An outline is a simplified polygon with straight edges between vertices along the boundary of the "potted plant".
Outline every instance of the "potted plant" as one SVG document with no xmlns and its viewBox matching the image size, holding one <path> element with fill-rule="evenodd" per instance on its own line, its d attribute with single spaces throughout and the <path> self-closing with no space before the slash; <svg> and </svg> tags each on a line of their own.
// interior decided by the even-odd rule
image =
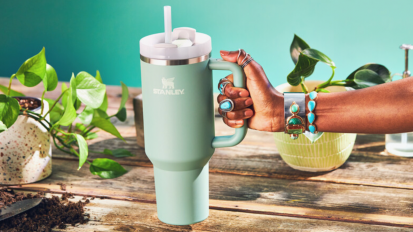
<svg viewBox="0 0 413 232">
<path fill-rule="evenodd" d="M 310 47 L 303 39 L 295 35 L 290 48 L 291 58 L 295 64 L 295 68 L 287 77 L 287 83 L 275 88 L 281 92 L 301 92 L 308 93 L 312 91 L 327 93 L 351 90 L 364 88 L 388 82 L 391 80 L 390 72 L 385 66 L 372 63 L 364 65 L 354 71 L 344 80 L 339 80 L 333 81 L 336 67 L 334 62 L 327 56 L 323 53 Z M 301 136 L 296 140 L 291 140 L 290 137 L 283 133 L 274 133 L 275 142 L 282 158 L 292 168 L 304 171 L 319 172 L 333 170 L 341 166 L 347 159 L 351 153 L 356 138 L 356 134 L 337 133 L 327 133 L 319 132 L 316 136 L 306 131 L 305 136 Z M 327 81 L 305 81 L 307 77 L 311 76 L 318 62 L 324 63 L 331 67 L 333 73 Z"/>
<path fill-rule="evenodd" d="M 69 86 L 63 83 L 61 89 L 61 93 L 57 100 L 43 98 L 46 92 L 55 90 L 58 84 L 58 77 L 53 67 L 46 62 L 44 47 L 38 54 L 25 61 L 20 67 L 16 73 L 11 76 L 9 86 L 0 86 L 0 90 L 5 94 L 0 94 L 0 151 L 1 173 L 0 184 L 4 185 L 30 183 L 44 179 L 51 174 L 51 159 L 52 155 L 51 142 L 60 150 L 79 158 L 79 170 L 85 163 L 89 164 L 90 172 L 103 178 L 114 178 L 122 175 L 127 172 L 120 164 L 111 159 L 105 158 L 97 158 L 91 162 L 87 160 L 89 152 L 100 153 L 118 157 L 133 156 L 130 152 L 124 149 L 97 151 L 90 151 L 86 141 L 96 138 L 97 134 L 91 130 L 98 128 L 124 140 L 114 125 L 110 121 L 110 117 L 116 117 L 122 121 L 126 121 L 126 111 L 125 106 L 128 95 L 128 89 L 122 82 L 122 97 L 118 112 L 114 115 L 109 116 L 106 112 L 108 108 L 106 88 L 98 71 L 95 77 L 85 72 L 81 72 L 75 76 L 72 74 Z M 27 97 L 20 93 L 11 89 L 11 83 L 15 77 L 25 86 L 34 87 L 43 82 L 44 90 L 41 98 Z"/>
</svg>

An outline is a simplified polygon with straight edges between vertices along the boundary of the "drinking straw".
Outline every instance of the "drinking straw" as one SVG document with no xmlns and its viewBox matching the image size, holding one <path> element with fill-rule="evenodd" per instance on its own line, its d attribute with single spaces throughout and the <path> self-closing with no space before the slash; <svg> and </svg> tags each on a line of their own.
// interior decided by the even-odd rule
<svg viewBox="0 0 413 232">
<path fill-rule="evenodd" d="M 165 36 L 165 43 L 170 43 L 172 42 L 171 39 L 172 28 L 171 23 L 171 7 L 169 6 L 164 6 L 164 18 Z"/>
</svg>

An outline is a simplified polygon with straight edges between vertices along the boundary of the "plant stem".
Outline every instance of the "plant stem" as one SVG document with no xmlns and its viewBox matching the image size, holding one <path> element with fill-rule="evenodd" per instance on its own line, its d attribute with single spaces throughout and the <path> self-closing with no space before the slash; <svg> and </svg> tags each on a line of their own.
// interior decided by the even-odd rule
<svg viewBox="0 0 413 232">
<path fill-rule="evenodd" d="M 81 135 L 84 136 L 88 134 L 86 133 L 88 133 L 95 128 L 97 127 L 93 126 L 91 127 Z"/>
<path fill-rule="evenodd" d="M 330 78 L 325 82 L 317 86 L 316 89 L 323 88 L 325 88 L 331 85 L 331 81 L 333 78 L 335 74 L 335 68 L 332 67 L 332 74 Z"/>
<path fill-rule="evenodd" d="M 15 74 L 13 74 L 10 79 L 9 82 L 8 90 L 7 95 L 8 96 L 10 96 L 10 93 L 12 81 L 15 76 Z"/>
<path fill-rule="evenodd" d="M 305 77 L 302 77 L 301 80 L 300 85 L 304 93 L 307 94 L 308 93 L 308 89 L 307 86 L 306 86 L 304 81 Z"/>
<path fill-rule="evenodd" d="M 52 126 L 49 121 L 43 119 L 45 118 L 41 117 L 43 116 L 39 114 L 30 110 L 25 109 L 25 111 L 31 114 L 35 115 L 39 117 L 38 121 L 42 121 L 46 122 L 49 126 L 51 129 L 52 127 Z"/>
<path fill-rule="evenodd" d="M 44 102 L 44 96 L 46 92 L 46 91 L 47 90 L 43 91 L 41 99 L 41 110 L 40 114 L 43 115 L 44 105 L 43 100 Z"/>
<path fill-rule="evenodd" d="M 60 99 L 61 99 L 63 95 L 68 89 L 67 89 L 61 93 L 59 97 L 58 97 L 54 103 L 49 109 L 46 113 L 42 118 L 42 121 L 47 115 L 48 114 L 49 114 L 56 105 Z"/>
<path fill-rule="evenodd" d="M 45 125 L 44 124 L 43 122 L 38 119 L 40 118 L 33 116 L 35 115 L 27 114 L 27 113 L 25 114 L 21 112 L 20 111 L 19 115 L 22 115 L 30 117 L 34 119 L 40 123 L 48 132 L 50 132 L 50 128 Z"/>
</svg>

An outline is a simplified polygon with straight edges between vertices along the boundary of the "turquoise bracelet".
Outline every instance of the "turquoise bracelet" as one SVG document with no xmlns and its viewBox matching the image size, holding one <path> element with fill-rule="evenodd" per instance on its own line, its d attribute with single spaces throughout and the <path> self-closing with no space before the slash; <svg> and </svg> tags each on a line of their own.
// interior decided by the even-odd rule
<svg viewBox="0 0 413 232">
<path fill-rule="evenodd" d="M 314 113 L 313 112 L 316 106 L 316 102 L 315 101 L 317 97 L 317 92 L 315 91 L 311 92 L 309 94 L 310 101 L 308 103 L 308 108 L 310 112 L 307 115 L 307 119 L 309 124 L 308 128 L 309 130 L 312 134 L 316 134 L 318 133 L 315 124 L 314 126 L 314 122 L 316 118 Z"/>
</svg>

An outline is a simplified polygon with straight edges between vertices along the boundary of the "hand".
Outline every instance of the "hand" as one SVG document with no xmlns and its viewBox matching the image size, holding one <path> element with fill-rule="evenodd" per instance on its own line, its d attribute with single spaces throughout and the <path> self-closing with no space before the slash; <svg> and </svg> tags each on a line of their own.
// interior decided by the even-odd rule
<svg viewBox="0 0 413 232">
<path fill-rule="evenodd" d="M 256 61 L 251 61 L 244 69 L 246 76 L 246 83 L 247 89 L 237 88 L 231 84 L 227 84 L 224 90 L 225 95 L 218 95 L 218 103 L 227 98 L 230 98 L 234 103 L 234 110 L 227 113 L 223 120 L 229 127 L 238 128 L 244 124 L 243 119 L 247 119 L 248 127 L 255 130 L 275 132 L 280 132 L 284 130 L 284 110 L 283 95 L 274 88 L 269 81 L 263 69 Z M 233 62 L 240 65 L 246 55 L 245 51 L 243 49 L 238 57 L 239 51 L 221 51 L 221 57 L 226 61 Z M 233 82 L 233 77 L 232 74 L 226 77 L 229 81 Z M 219 108 L 219 113 L 223 115 L 221 110 Z"/>
</svg>

